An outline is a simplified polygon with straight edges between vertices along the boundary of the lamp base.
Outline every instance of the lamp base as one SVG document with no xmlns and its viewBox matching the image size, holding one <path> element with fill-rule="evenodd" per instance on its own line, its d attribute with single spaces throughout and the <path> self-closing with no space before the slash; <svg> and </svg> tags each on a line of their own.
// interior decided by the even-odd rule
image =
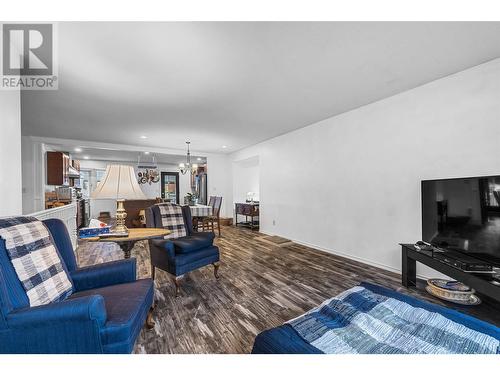
<svg viewBox="0 0 500 375">
<path fill-rule="evenodd" d="M 124 199 L 118 199 L 117 202 L 116 221 L 116 225 L 114 230 L 115 232 L 124 233 L 128 234 L 128 230 L 126 226 L 125 225 L 125 220 L 127 216 L 127 214 L 124 208 Z"/>
</svg>

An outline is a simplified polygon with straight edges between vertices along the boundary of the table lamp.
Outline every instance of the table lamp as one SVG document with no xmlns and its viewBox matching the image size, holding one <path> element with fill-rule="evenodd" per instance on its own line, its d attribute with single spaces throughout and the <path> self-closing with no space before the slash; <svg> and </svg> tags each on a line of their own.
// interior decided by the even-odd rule
<svg viewBox="0 0 500 375">
<path fill-rule="evenodd" d="M 125 221 L 127 214 L 124 208 L 124 201 L 127 199 L 147 199 L 136 180 L 134 168 L 132 166 L 124 165 L 108 165 L 104 176 L 92 193 L 90 198 L 97 199 L 116 199 L 117 203 L 116 220 L 116 225 L 115 232 L 126 234 L 128 234 L 128 230 L 125 225 Z"/>
<path fill-rule="evenodd" d="M 247 192 L 247 197 L 246 202 L 252 203 L 254 198 L 255 194 L 254 192 Z"/>
</svg>

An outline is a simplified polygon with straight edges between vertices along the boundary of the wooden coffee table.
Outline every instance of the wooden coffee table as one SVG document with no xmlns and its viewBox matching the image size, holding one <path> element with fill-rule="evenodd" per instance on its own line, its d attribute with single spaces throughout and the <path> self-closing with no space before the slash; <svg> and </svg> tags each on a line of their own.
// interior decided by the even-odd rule
<svg viewBox="0 0 500 375">
<path fill-rule="evenodd" d="M 130 258 L 131 252 L 136 242 L 144 240 L 152 239 L 157 238 L 162 238 L 167 235 L 171 233 L 171 231 L 166 229 L 156 228 L 128 228 L 129 233 L 127 237 L 106 237 L 102 238 L 98 237 L 94 237 L 82 238 L 81 240 L 92 242 L 114 242 L 118 244 L 124 253 L 124 256 L 126 259 Z"/>
</svg>

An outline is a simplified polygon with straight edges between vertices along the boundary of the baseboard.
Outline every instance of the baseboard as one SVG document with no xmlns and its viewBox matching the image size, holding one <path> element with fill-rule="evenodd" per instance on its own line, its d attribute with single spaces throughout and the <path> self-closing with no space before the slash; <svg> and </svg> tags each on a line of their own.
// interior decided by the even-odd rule
<svg viewBox="0 0 500 375">
<path fill-rule="evenodd" d="M 306 246 L 315 250 L 321 251 L 327 253 L 339 256 L 365 264 L 383 269 L 401 275 L 401 269 L 385 265 L 372 260 L 367 259 L 342 252 L 331 249 L 321 247 L 310 243 L 295 239 L 289 238 L 291 241 L 301 245 Z M 279 236 L 281 235 L 261 230 L 258 232 L 271 236 Z M 421 274 L 417 274 L 417 278 L 424 280 L 428 279 L 431 277 Z"/>
</svg>

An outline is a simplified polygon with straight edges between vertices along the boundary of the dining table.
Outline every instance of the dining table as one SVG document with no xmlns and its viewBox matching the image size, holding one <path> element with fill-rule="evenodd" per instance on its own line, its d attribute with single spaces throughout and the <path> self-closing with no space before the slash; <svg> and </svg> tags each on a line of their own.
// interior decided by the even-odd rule
<svg viewBox="0 0 500 375">
<path fill-rule="evenodd" d="M 207 205 L 198 204 L 191 206 L 190 207 L 191 214 L 193 221 L 193 229 L 198 232 L 198 224 L 203 221 L 203 218 L 207 217 L 212 215 L 213 211 L 211 206 Z"/>
<path fill-rule="evenodd" d="M 92 237 L 80 238 L 80 240 L 92 242 L 113 242 L 117 243 L 120 247 L 124 254 L 124 258 L 127 259 L 131 257 L 131 251 L 136 243 L 136 242 L 151 239 L 159 238 L 163 238 L 167 235 L 171 233 L 171 231 L 166 229 L 160 228 L 129 228 L 127 236 L 109 237 L 98 237 L 100 236 Z"/>
<path fill-rule="evenodd" d="M 197 204 L 193 206 L 189 206 L 191 211 L 191 216 L 194 217 L 202 217 L 211 216 L 212 214 L 212 207 L 208 205 Z"/>
</svg>

